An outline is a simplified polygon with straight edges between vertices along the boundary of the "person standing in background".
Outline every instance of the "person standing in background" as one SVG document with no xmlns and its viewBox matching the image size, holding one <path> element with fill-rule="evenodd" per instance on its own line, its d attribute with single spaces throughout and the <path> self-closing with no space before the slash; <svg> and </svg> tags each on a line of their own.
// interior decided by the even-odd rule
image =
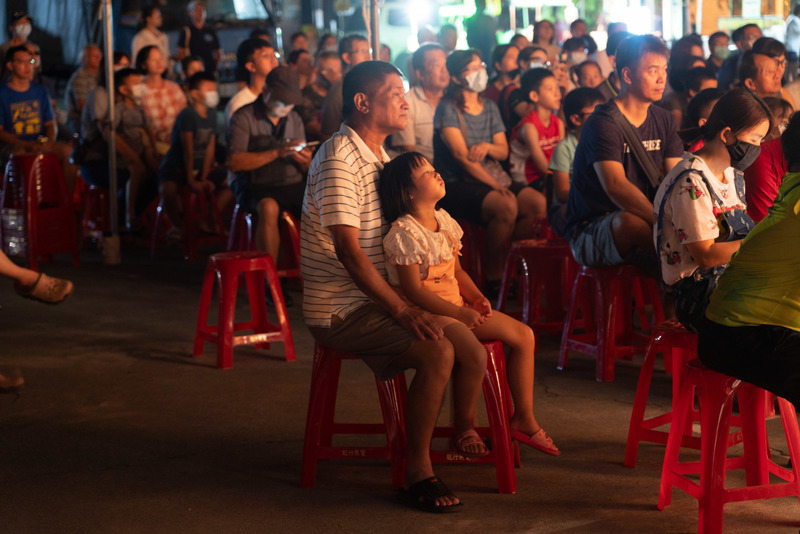
<svg viewBox="0 0 800 534">
<path fill-rule="evenodd" d="M 201 0 L 193 0 L 188 4 L 187 10 L 192 23 L 183 28 L 183 31 L 179 33 L 178 44 L 178 59 L 182 60 L 185 56 L 194 55 L 200 56 L 203 60 L 206 72 L 210 72 L 216 75 L 221 57 L 219 41 L 215 30 L 206 24 L 207 12 L 205 3 Z"/>
</svg>

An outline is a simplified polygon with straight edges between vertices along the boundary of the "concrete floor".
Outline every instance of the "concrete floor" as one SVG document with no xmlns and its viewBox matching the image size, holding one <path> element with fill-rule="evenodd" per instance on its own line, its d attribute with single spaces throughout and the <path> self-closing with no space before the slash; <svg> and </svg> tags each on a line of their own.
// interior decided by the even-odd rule
<svg viewBox="0 0 800 534">
<path fill-rule="evenodd" d="M 216 370 L 214 350 L 209 346 L 201 358 L 190 357 L 204 262 L 185 263 L 174 253 L 150 263 L 143 248 L 123 248 L 123 266 L 104 267 L 97 252 L 83 252 L 83 265 L 76 269 L 64 256 L 42 267 L 45 272 L 75 281 L 75 294 L 64 304 L 53 308 L 18 298 L 7 282 L 0 285 L 0 369 L 20 368 L 28 384 L 20 395 L 0 395 L 0 533 L 244 532 L 438 532 L 444 529 L 462 532 L 547 533 L 696 532 L 697 502 L 679 490 L 665 512 L 656 510 L 663 446 L 642 444 L 636 469 L 622 466 L 629 418 L 641 359 L 618 362 L 615 383 L 595 383 L 593 358 L 573 353 L 566 371 L 555 370 L 559 339 L 541 336 L 537 351 L 536 414 L 563 453 L 557 458 L 529 449 L 521 451 L 523 467 L 517 470 L 518 493 L 498 495 L 492 466 L 440 465 L 436 470 L 465 503 L 461 513 L 438 516 L 402 507 L 391 484 L 387 461 L 321 462 L 314 490 L 299 488 L 300 463 L 310 375 L 312 341 L 301 320 L 299 292 L 290 311 L 298 361 L 285 363 L 281 344 L 267 351 L 246 347 L 235 349 L 233 370 Z M 726 505 L 725 532 L 796 533 L 800 527 L 800 508 L 796 499 L 786 498 Z M 370 371 L 360 362 L 348 362 L 343 370 L 339 411 L 346 416 L 367 420 L 380 417 Z M 658 371 L 651 394 L 654 410 L 669 407 L 670 378 Z M 773 437 L 773 456 L 786 456 L 785 444 Z M 778 419 L 768 423 L 771 436 L 781 433 Z"/>
</svg>

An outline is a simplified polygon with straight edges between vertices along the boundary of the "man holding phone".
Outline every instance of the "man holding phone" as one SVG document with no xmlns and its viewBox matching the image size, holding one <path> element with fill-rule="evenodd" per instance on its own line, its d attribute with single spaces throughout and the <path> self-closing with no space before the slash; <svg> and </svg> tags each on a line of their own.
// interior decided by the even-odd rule
<svg viewBox="0 0 800 534">
<path fill-rule="evenodd" d="M 306 143 L 302 119 L 292 108 L 303 102 L 297 73 L 288 67 L 282 66 L 274 69 L 268 74 L 261 98 L 239 109 L 232 115 L 228 128 L 228 147 L 230 155 L 230 169 L 233 176 L 230 186 L 240 207 L 257 215 L 256 230 L 256 244 L 258 249 L 269 254 L 277 261 L 280 242 L 278 222 L 281 211 L 288 210 L 299 218 L 302 206 L 305 184 L 304 178 L 311 162 L 312 150 Z"/>
</svg>

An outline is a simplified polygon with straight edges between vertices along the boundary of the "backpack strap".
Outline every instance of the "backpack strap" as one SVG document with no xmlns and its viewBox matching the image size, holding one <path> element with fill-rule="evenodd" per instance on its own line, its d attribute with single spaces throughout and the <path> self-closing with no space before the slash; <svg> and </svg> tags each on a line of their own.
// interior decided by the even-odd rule
<svg viewBox="0 0 800 534">
<path fill-rule="evenodd" d="M 641 140 L 636 130 L 619 109 L 617 105 L 612 101 L 606 108 L 596 111 L 613 119 L 622 132 L 630 151 L 650 182 L 653 188 L 657 190 L 663 178 L 660 171 L 656 166 L 652 159 L 644 148 Z"/>
</svg>

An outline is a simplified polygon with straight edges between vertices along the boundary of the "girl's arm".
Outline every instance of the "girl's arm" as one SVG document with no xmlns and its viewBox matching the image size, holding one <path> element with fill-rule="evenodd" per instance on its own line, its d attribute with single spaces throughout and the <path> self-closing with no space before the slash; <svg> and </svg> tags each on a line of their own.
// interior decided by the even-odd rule
<svg viewBox="0 0 800 534">
<path fill-rule="evenodd" d="M 732 255 L 739 249 L 742 240 L 718 242 L 711 239 L 687 244 L 686 245 L 691 255 L 698 264 L 701 269 L 704 269 L 729 264 Z"/>
<path fill-rule="evenodd" d="M 529 123 L 525 123 L 522 128 L 522 132 L 524 135 L 524 139 L 530 153 L 530 158 L 541 176 L 547 175 L 549 162 L 540 145 L 538 132 L 535 126 Z"/>
<path fill-rule="evenodd" d="M 490 316 L 492 312 L 491 302 L 482 294 L 466 271 L 463 270 L 460 264 L 460 260 L 457 256 L 455 259 L 455 277 L 458 282 L 460 292 L 465 301 L 469 302 L 472 309 L 481 314 L 484 318 Z"/>
<path fill-rule="evenodd" d="M 456 305 L 445 300 L 423 286 L 420 277 L 419 264 L 403 265 L 398 264 L 397 269 L 401 287 L 406 297 L 412 302 L 421 308 L 431 313 L 454 318 L 462 322 L 470 328 L 480 325 L 483 321 L 482 315 L 473 309 Z"/>
</svg>

